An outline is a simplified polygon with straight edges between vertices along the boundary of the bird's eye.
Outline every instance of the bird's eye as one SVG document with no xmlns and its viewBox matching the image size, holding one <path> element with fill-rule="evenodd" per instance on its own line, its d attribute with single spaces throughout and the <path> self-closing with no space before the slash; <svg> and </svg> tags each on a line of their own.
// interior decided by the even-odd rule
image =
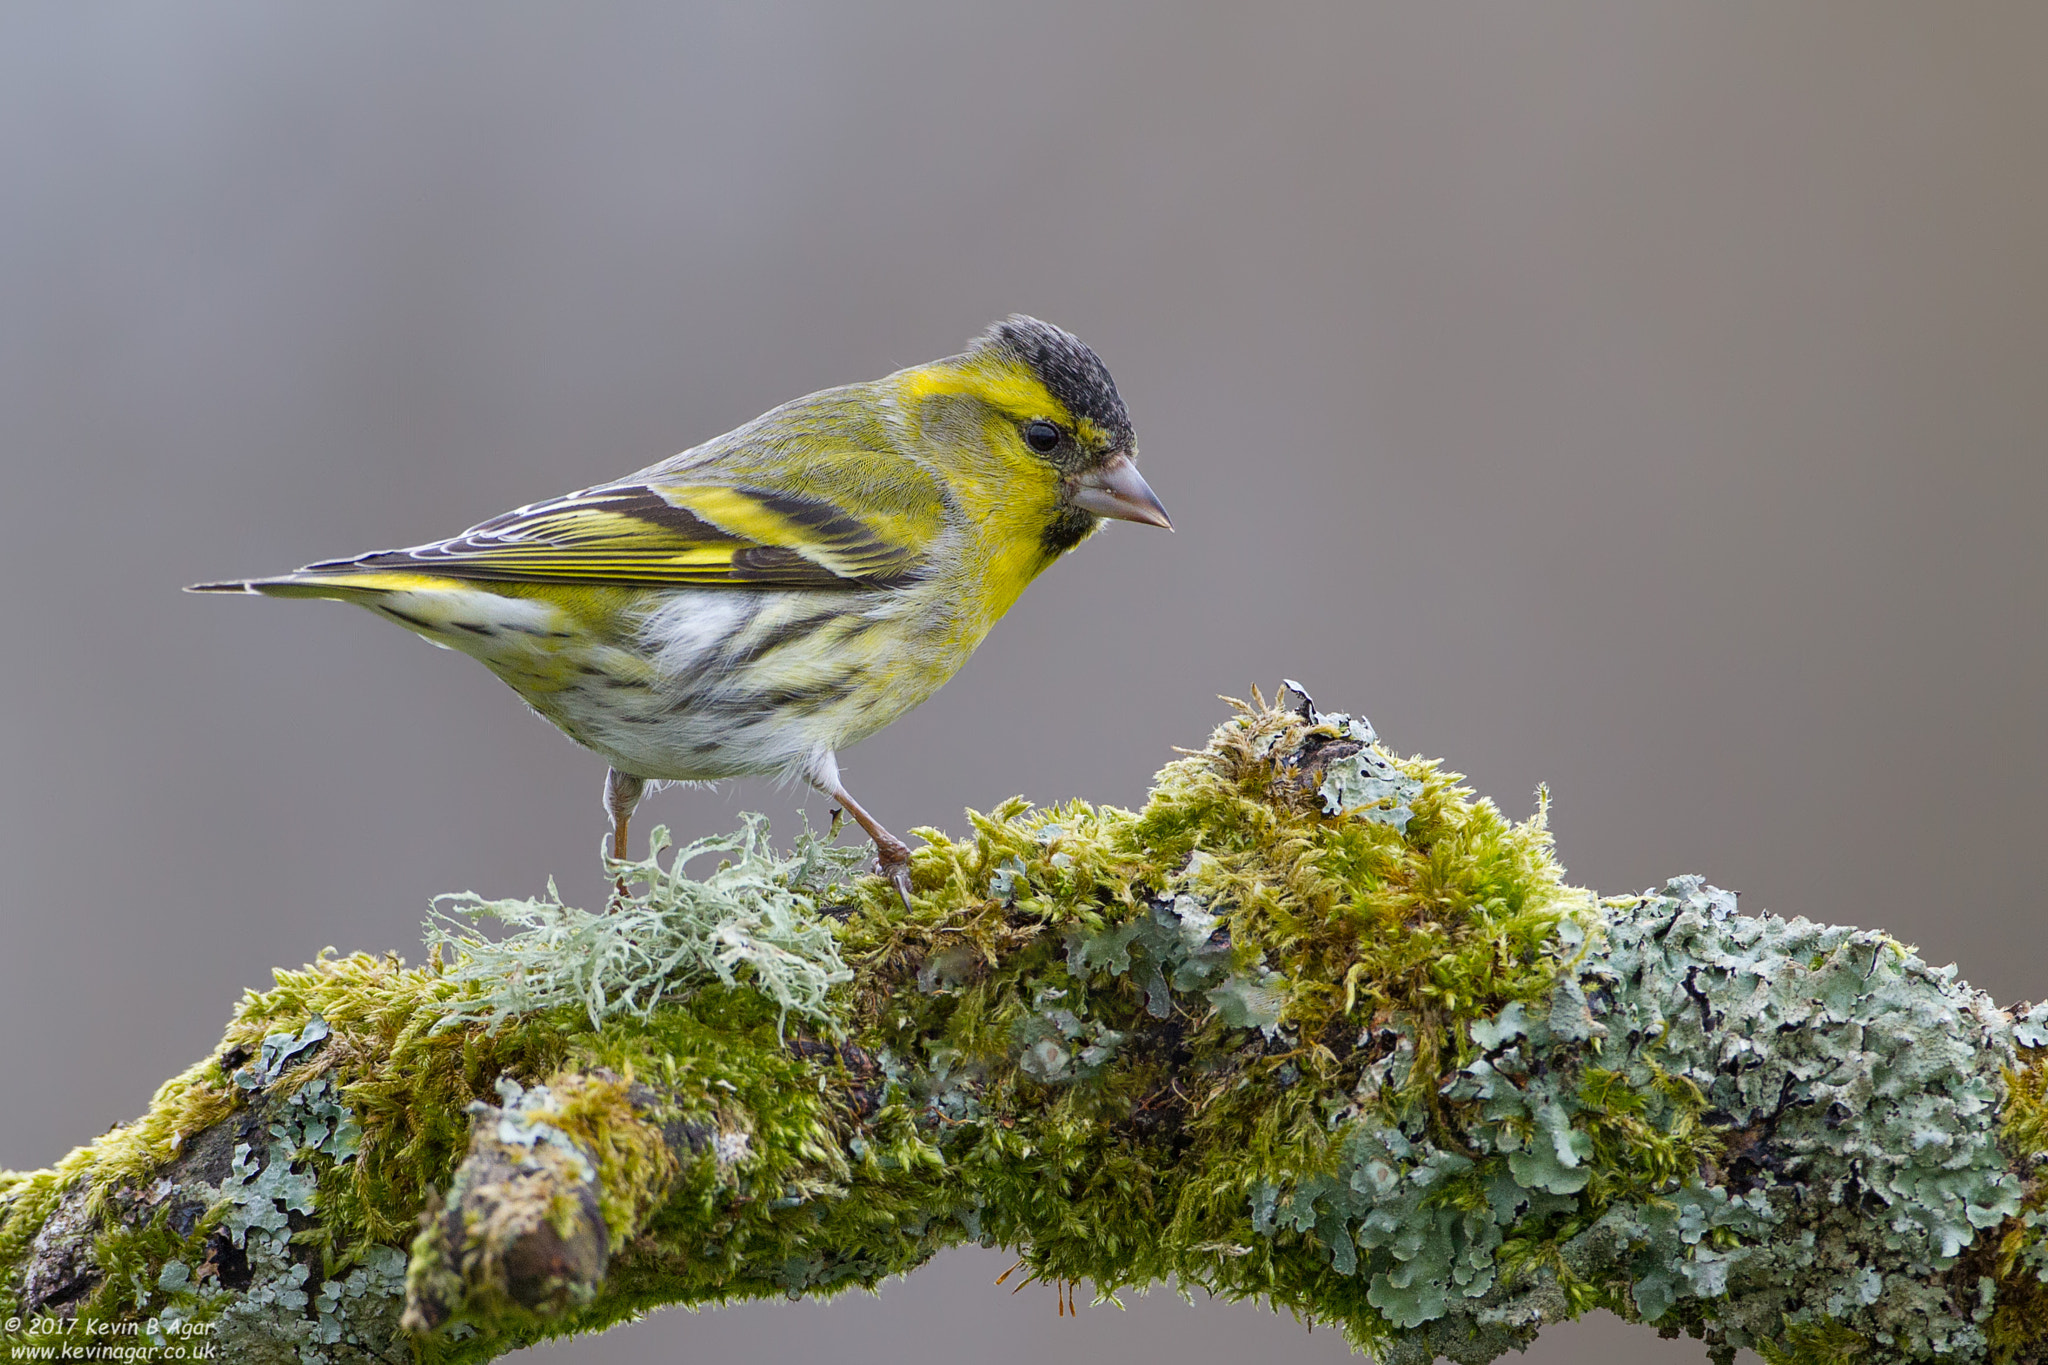
<svg viewBox="0 0 2048 1365">
<path fill-rule="evenodd" d="M 1060 437 L 1059 429 L 1052 422 L 1041 420 L 1035 420 L 1026 424 L 1023 430 L 1025 440 L 1032 450 L 1042 454 L 1051 452 L 1058 445 Z"/>
</svg>

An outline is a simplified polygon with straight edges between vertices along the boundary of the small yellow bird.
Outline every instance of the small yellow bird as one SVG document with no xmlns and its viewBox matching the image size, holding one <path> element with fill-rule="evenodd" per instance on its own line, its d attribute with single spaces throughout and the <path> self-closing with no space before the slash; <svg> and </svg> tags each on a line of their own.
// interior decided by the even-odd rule
<svg viewBox="0 0 2048 1365">
<path fill-rule="evenodd" d="M 604 790 L 615 857 L 625 857 L 628 822 L 648 781 L 699 781 L 754 774 L 802 777 L 838 803 L 875 842 L 879 868 L 908 899 L 908 849 L 845 791 L 834 753 L 876 732 L 930 696 L 954 674 L 1031 581 L 1110 517 L 1172 529 L 1163 506 L 1136 468 L 1132 422 L 1104 364 L 1066 330 L 1018 314 L 988 329 L 961 355 L 797 399 L 717 438 L 623 479 L 510 511 L 446 541 L 315 564 L 283 577 L 195 585 L 191 590 L 337 599 L 358 604 L 485 664 L 548 721 L 611 764 Z"/>
</svg>

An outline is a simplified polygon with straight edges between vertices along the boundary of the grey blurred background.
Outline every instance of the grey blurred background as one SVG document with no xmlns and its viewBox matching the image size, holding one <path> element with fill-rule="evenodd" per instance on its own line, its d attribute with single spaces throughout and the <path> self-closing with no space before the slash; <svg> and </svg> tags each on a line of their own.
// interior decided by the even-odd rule
<svg viewBox="0 0 2048 1365">
<path fill-rule="evenodd" d="M 1116 525 L 1039 583 L 948 690 L 845 760 L 852 788 L 892 826 L 948 825 L 1013 793 L 1137 803 L 1153 770 L 1224 714 L 1215 696 L 1298 676 L 1330 707 L 1367 711 L 1394 746 L 1444 755 L 1518 817 L 1545 780 L 1574 877 L 1610 893 L 1696 870 L 1773 911 L 1887 927 L 2004 999 L 2048 991 L 2041 930 L 2048 393 L 2048 8 L 2032 4 L 1562 4 L 1499 6 L 84 5 L 65 0 L 0 11 L 0 1166 L 39 1166 L 145 1105 L 153 1085 L 210 1050 L 239 992 L 326 946 L 411 952 L 431 892 L 599 894 L 600 767 L 473 664 L 337 605 L 181 597 L 180 584 L 440 537 L 511 506 L 636 469 L 802 392 L 943 354 L 1011 309 L 1058 320 L 1097 346 L 1121 384 L 1178 535 Z M 531 1361 L 944 1361 L 1341 1359 L 1341 1340 L 1243 1306 L 1182 1307 L 1165 1293 L 1056 1320 L 1050 1291 L 989 1288 L 1007 1257 L 960 1251 L 870 1300 L 665 1314 L 601 1339 L 531 1352 Z M 646 812 L 686 833 L 728 827 L 743 808 L 792 820 L 799 796 L 745 783 L 652 798 Z M 1607 1319 L 1546 1336 L 1532 1360 L 1702 1359 Z"/>
</svg>

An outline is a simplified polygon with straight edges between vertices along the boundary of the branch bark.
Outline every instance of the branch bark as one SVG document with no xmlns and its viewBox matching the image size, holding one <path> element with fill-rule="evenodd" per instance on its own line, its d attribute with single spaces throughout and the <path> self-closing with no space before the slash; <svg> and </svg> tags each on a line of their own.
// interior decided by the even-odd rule
<svg viewBox="0 0 2048 1365">
<path fill-rule="evenodd" d="M 1733 896 L 1686 877 L 1644 895 L 1599 902 L 1562 881 L 1541 817 L 1513 825 L 1432 762 L 1393 759 L 1361 720 L 1322 714 L 1291 687 L 1280 706 L 1251 705 L 1161 775 L 1143 811 L 1005 804 L 958 841 L 924 830 L 910 911 L 875 880 L 835 878 L 826 854 L 780 860 L 749 834 L 714 845 L 728 865 L 700 880 L 658 857 L 619 867 L 642 891 L 605 917 L 539 901 L 485 907 L 526 927 L 501 943 L 457 935 L 455 960 L 323 959 L 244 999 L 218 1053 L 163 1086 L 145 1115 L 39 1172 L 0 1173 L 0 1340 L 72 1350 L 111 1338 L 184 1359 L 202 1342 L 236 1362 L 483 1361 L 546 1336 L 592 1331 L 656 1305 L 868 1287 L 962 1240 L 1018 1248 L 1033 1277 L 1113 1288 L 1162 1280 L 1288 1307 L 1395 1361 L 1489 1361 L 1592 1306 L 1705 1343 L 1718 1361 L 1751 1346 L 1773 1360 L 2048 1360 L 2046 1008 L 2003 1010 L 1881 933 L 1736 913 Z"/>
</svg>

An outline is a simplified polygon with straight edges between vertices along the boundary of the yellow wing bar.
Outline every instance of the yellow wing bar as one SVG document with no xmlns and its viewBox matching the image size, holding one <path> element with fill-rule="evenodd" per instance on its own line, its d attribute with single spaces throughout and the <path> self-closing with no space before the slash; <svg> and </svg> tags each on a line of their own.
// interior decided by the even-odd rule
<svg viewBox="0 0 2048 1365">
<path fill-rule="evenodd" d="M 918 549 L 886 541 L 861 520 L 824 501 L 777 491 L 708 485 L 655 488 L 633 484 L 605 486 L 517 509 L 472 528 L 456 538 L 421 546 L 308 565 L 304 573 L 415 571 L 465 579 L 623 585 L 723 586 L 757 588 L 839 588 L 903 586 L 921 576 Z"/>
</svg>

